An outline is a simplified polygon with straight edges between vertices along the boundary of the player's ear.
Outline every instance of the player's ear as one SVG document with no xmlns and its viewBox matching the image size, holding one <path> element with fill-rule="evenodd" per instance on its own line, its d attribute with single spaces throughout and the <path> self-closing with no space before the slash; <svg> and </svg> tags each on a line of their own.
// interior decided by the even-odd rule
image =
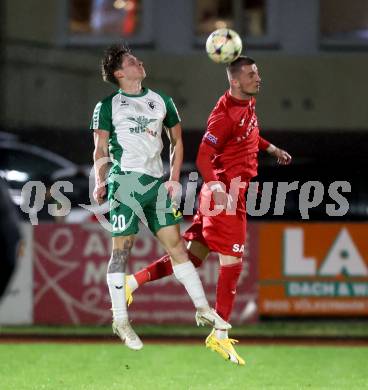
<svg viewBox="0 0 368 390">
<path fill-rule="evenodd" d="M 230 86 L 233 87 L 238 88 L 240 86 L 239 82 L 236 78 L 232 77 L 229 81 L 230 81 Z"/>
<path fill-rule="evenodd" d="M 122 69 L 119 69 L 114 72 L 114 76 L 116 79 L 120 79 L 124 77 L 124 73 Z"/>
</svg>

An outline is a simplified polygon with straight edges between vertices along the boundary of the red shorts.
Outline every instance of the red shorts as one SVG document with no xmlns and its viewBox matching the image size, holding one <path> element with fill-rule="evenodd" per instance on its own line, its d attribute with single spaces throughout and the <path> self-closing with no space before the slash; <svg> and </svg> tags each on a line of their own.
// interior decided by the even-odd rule
<svg viewBox="0 0 368 390">
<path fill-rule="evenodd" d="M 199 197 L 199 207 L 196 214 L 193 218 L 192 224 L 183 234 L 184 239 L 188 241 L 198 241 L 209 248 L 212 251 L 226 255 L 238 257 L 242 257 L 244 252 L 246 232 L 245 189 L 240 189 L 238 199 L 236 208 L 236 212 L 230 215 L 226 210 L 217 215 L 210 216 L 201 206 L 210 205 L 209 210 L 213 210 L 214 205 L 211 192 L 204 187 L 202 187 Z"/>
</svg>

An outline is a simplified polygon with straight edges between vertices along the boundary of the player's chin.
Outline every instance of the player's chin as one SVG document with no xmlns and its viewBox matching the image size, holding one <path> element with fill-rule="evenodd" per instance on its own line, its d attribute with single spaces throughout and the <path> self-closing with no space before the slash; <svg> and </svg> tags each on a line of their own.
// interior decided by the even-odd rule
<svg viewBox="0 0 368 390">
<path fill-rule="evenodd" d="M 246 93 L 251 96 L 255 96 L 259 93 L 260 89 L 260 87 L 258 86 L 253 89 L 247 92 Z"/>
</svg>

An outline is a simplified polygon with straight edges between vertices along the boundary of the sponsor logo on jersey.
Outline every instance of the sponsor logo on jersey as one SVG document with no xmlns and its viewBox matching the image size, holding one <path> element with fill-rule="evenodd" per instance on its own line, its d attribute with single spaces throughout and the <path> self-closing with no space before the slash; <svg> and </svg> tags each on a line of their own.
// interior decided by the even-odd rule
<svg viewBox="0 0 368 390">
<path fill-rule="evenodd" d="M 121 106 L 125 106 L 125 107 L 129 106 L 129 102 L 128 104 L 126 100 L 121 100 L 120 105 Z"/>
<path fill-rule="evenodd" d="M 204 136 L 205 140 L 206 139 L 213 144 L 215 144 L 216 145 L 218 141 L 218 138 L 209 132 L 207 131 Z"/>
<path fill-rule="evenodd" d="M 138 116 L 140 117 L 128 117 L 127 119 L 135 124 L 136 126 L 128 128 L 131 134 L 136 134 L 145 133 L 145 132 L 154 137 L 157 137 L 158 132 L 152 130 L 147 127 L 149 124 L 157 121 L 157 119 L 149 119 L 143 116 Z"/>
<path fill-rule="evenodd" d="M 154 101 L 151 100 L 147 102 L 150 109 L 151 108 L 153 110 L 154 110 L 156 106 Z"/>
</svg>

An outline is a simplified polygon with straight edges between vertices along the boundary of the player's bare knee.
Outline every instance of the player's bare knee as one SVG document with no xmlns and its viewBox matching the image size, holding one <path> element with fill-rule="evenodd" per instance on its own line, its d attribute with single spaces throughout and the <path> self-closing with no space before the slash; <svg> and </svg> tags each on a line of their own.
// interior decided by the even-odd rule
<svg viewBox="0 0 368 390">
<path fill-rule="evenodd" d="M 173 244 L 166 247 L 167 252 L 171 258 L 174 264 L 184 263 L 184 262 L 188 261 L 188 257 L 187 252 L 182 241 L 180 239 L 179 241 Z"/>
<path fill-rule="evenodd" d="M 228 265 L 232 265 L 243 262 L 241 257 L 235 257 L 235 256 L 220 254 L 219 252 L 219 258 L 220 264 L 224 266 Z"/>
<path fill-rule="evenodd" d="M 175 257 L 180 254 L 184 252 L 183 247 L 181 243 L 177 243 L 173 245 L 169 245 L 165 248 L 168 254 L 172 257 L 174 256 Z"/>
</svg>

